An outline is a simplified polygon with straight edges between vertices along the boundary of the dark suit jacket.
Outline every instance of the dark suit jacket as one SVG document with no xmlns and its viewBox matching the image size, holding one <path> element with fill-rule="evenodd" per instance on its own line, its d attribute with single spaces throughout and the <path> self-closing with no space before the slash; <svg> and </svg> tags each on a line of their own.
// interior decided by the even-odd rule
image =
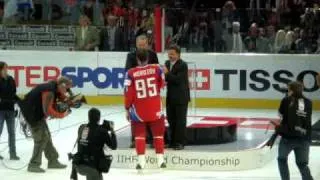
<svg viewBox="0 0 320 180">
<path fill-rule="evenodd" d="M 137 66 L 138 66 L 138 64 L 136 56 L 136 51 L 128 53 L 126 61 L 126 63 L 125 67 L 126 71 Z M 150 50 L 148 50 L 149 60 L 148 64 L 159 64 L 159 61 L 157 55 L 154 51 Z"/>
<path fill-rule="evenodd" d="M 114 49 L 110 49 L 109 42 L 109 37 L 107 28 L 102 28 L 100 32 L 100 41 L 99 50 L 102 51 L 123 51 L 127 50 L 126 46 L 125 45 L 124 34 L 122 29 L 120 28 L 116 28 L 115 35 L 115 45 Z"/>
<path fill-rule="evenodd" d="M 174 65 L 171 70 L 171 71 L 166 74 L 167 88 L 167 103 L 172 104 L 187 104 L 190 100 L 190 92 L 188 76 L 188 67 L 187 63 L 182 60 L 178 60 Z M 170 61 L 165 61 L 165 65 L 170 71 Z"/>
</svg>

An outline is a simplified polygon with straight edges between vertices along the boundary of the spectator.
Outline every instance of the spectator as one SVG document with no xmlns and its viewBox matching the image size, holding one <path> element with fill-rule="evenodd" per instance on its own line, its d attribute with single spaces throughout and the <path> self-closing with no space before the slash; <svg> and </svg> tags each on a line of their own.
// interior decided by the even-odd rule
<svg viewBox="0 0 320 180">
<path fill-rule="evenodd" d="M 301 28 L 298 27 L 294 28 L 294 32 L 293 30 L 294 34 L 294 40 L 297 41 L 300 37 L 300 29 Z"/>
<path fill-rule="evenodd" d="M 171 45 L 173 34 L 173 27 L 169 24 L 167 18 L 165 21 L 165 24 L 166 22 L 164 31 L 165 45 L 165 49 L 169 48 Z"/>
<path fill-rule="evenodd" d="M 100 31 L 100 41 L 101 39 L 99 50 L 102 51 L 123 51 L 128 49 L 126 47 L 125 49 L 124 34 L 122 30 L 118 25 L 118 19 L 116 16 L 110 15 L 109 14 L 108 21 L 108 25 Z"/>
<path fill-rule="evenodd" d="M 88 17 L 86 16 L 81 16 L 79 21 L 80 27 L 79 26 L 76 30 L 75 39 L 75 50 L 80 51 L 94 51 L 97 46 L 98 48 L 99 42 L 99 38 L 97 30 L 94 27 L 90 26 L 90 21 Z"/>
<path fill-rule="evenodd" d="M 257 51 L 257 47 L 256 40 L 257 40 L 258 28 L 256 23 L 253 23 L 250 28 L 249 30 L 249 34 L 247 38 L 246 37 L 244 41 L 247 51 L 250 52 L 255 52 Z"/>
<path fill-rule="evenodd" d="M 12 2 L 16 1 L 17 4 L 16 4 L 18 8 L 18 12 L 19 18 L 20 18 L 22 19 L 20 20 L 27 21 L 31 20 L 31 16 L 33 12 L 34 8 L 33 0 L 12 0 L 14 1 Z"/>
<path fill-rule="evenodd" d="M 77 0 L 65 0 L 65 2 L 67 10 L 66 10 L 69 17 L 68 18 L 69 23 L 72 24 L 76 24 L 78 20 L 77 15 L 78 17 L 79 10 L 77 6 L 78 4 Z M 48 1 L 44 1 L 44 9 L 48 9 L 46 10 L 43 11 L 45 12 L 49 12 L 49 10 L 51 7 Z M 46 18 L 44 18 L 48 20 L 50 19 L 49 14 L 51 13 L 48 13 L 43 15 L 48 17 Z"/>
<path fill-rule="evenodd" d="M 275 27 L 271 25 L 267 27 L 267 40 L 269 41 L 268 43 L 270 47 L 269 46 L 270 52 L 274 52 L 274 45 L 276 33 L 275 32 Z"/>
<path fill-rule="evenodd" d="M 271 48 L 269 47 L 271 47 L 270 42 L 266 37 L 265 29 L 263 28 L 259 28 L 259 33 L 258 37 L 256 41 L 257 51 L 255 52 L 262 53 L 269 53 L 271 52 Z"/>
<path fill-rule="evenodd" d="M 306 52 L 312 54 L 316 52 L 317 48 L 317 43 L 318 35 L 316 31 L 314 30 L 316 29 L 309 29 L 308 32 L 308 41 L 307 48 L 308 52 Z"/>
<path fill-rule="evenodd" d="M 208 52 L 209 50 L 210 45 L 209 44 L 208 29 L 207 24 L 206 22 L 202 22 L 200 25 L 199 38 L 200 45 L 202 46 L 203 50 L 203 52 Z"/>
<path fill-rule="evenodd" d="M 18 12 L 17 5 L 17 1 L 15 0 L 7 0 L 5 1 L 4 2 L 4 12 L 3 19 L 2 23 L 5 24 L 16 24 L 18 19 L 17 18 Z"/>
<path fill-rule="evenodd" d="M 82 9 L 83 12 L 82 13 L 90 19 L 90 22 L 94 22 L 94 9 L 93 5 L 94 1 L 92 0 L 87 0 L 85 4 Z"/>
<path fill-rule="evenodd" d="M 147 10 L 143 10 L 142 13 L 142 23 L 141 21 L 142 27 L 144 27 L 146 32 L 150 30 L 153 30 L 154 18 L 153 20 L 154 16 L 153 18 L 153 13 L 148 14 Z"/>
<path fill-rule="evenodd" d="M 214 46 L 215 52 L 223 52 L 227 51 L 227 47 L 226 42 L 224 38 L 226 38 L 227 37 L 223 37 L 223 24 L 221 20 L 221 11 L 218 7 L 216 10 L 216 18 L 212 23 L 212 25 L 214 29 Z"/>
<path fill-rule="evenodd" d="M 3 21 L 4 11 L 4 2 L 2 1 L 0 1 L 0 21 L 2 22 Z"/>
<path fill-rule="evenodd" d="M 184 47 L 186 47 L 187 43 L 184 42 L 188 42 L 189 37 L 186 36 L 188 35 L 186 31 L 188 28 L 189 30 L 189 25 L 188 21 L 184 21 L 178 28 L 178 29 L 177 33 L 173 36 L 172 40 L 173 44 L 179 44 Z"/>
<path fill-rule="evenodd" d="M 267 20 L 268 24 L 269 24 L 273 26 L 277 26 L 280 22 L 280 20 L 276 9 L 274 8 L 273 8 L 270 13 L 268 17 L 268 22 Z"/>
<path fill-rule="evenodd" d="M 202 48 L 200 47 L 199 46 L 199 36 L 198 38 L 199 32 L 199 28 L 197 26 L 193 26 L 195 27 L 192 27 L 191 32 L 188 39 L 189 39 L 188 51 L 193 52 L 202 52 Z"/>
<path fill-rule="evenodd" d="M 199 26 L 200 27 L 196 26 L 192 29 L 192 33 L 190 34 L 189 41 L 189 48 L 188 50 L 192 52 L 207 52 L 209 48 L 209 41 L 207 33 L 207 25 L 208 24 L 204 23 Z"/>
<path fill-rule="evenodd" d="M 296 41 L 297 51 L 298 53 L 302 54 L 315 53 L 317 49 L 317 35 L 314 34 L 311 29 L 307 30 L 302 29 L 300 32 L 300 38 Z"/>
<path fill-rule="evenodd" d="M 294 39 L 294 32 L 292 31 L 288 31 L 285 37 L 285 43 L 284 48 L 279 52 L 282 53 L 288 53 L 292 54 L 296 52 L 296 47 Z"/>
<path fill-rule="evenodd" d="M 285 38 L 286 34 L 284 30 L 279 30 L 276 35 L 275 41 L 274 44 L 274 53 L 280 53 L 284 47 L 285 45 Z"/>
<path fill-rule="evenodd" d="M 299 26 L 300 24 L 300 17 L 302 13 L 303 15 L 305 3 L 303 0 L 295 0 L 290 2 L 290 7 L 291 11 L 289 15 L 290 15 L 290 24 L 294 26 Z"/>
<path fill-rule="evenodd" d="M 228 52 L 237 53 L 241 53 L 245 51 L 244 46 L 240 33 L 240 23 L 238 22 L 233 22 L 233 30 L 232 34 L 226 37 L 226 42 L 228 50 Z"/>
<path fill-rule="evenodd" d="M 320 36 L 318 36 L 317 42 L 318 48 L 316 52 L 316 54 L 320 54 Z"/>
<path fill-rule="evenodd" d="M 236 11 L 236 7 L 233 1 L 227 1 L 223 7 L 222 16 L 222 22 L 224 30 L 224 34 L 226 34 L 228 32 L 232 32 L 232 24 L 233 22 L 238 20 Z"/>
</svg>

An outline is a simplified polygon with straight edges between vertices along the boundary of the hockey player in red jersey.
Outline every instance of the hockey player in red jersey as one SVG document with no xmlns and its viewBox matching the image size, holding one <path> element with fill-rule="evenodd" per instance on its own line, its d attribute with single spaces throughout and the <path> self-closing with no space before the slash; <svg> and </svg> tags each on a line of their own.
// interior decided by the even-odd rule
<svg viewBox="0 0 320 180">
<path fill-rule="evenodd" d="M 159 168 L 166 168 L 166 165 L 164 161 L 164 133 L 165 131 L 164 116 L 162 112 L 162 105 L 160 93 L 161 89 L 164 85 L 165 81 L 164 74 L 161 67 L 158 65 L 148 65 L 147 51 L 143 50 L 137 51 L 138 67 L 130 69 L 127 73 L 125 81 L 125 107 L 127 111 L 127 119 L 132 122 L 136 146 L 135 146 L 138 157 L 138 163 L 136 167 L 137 170 L 142 170 L 145 166 L 146 133 L 145 127 L 148 126 L 152 129 L 153 141 L 157 157 L 157 160 Z"/>
</svg>

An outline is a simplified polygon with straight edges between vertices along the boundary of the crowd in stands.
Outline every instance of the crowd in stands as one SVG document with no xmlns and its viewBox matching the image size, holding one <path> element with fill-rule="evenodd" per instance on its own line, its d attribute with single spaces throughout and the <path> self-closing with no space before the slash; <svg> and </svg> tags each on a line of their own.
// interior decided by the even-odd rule
<svg viewBox="0 0 320 180">
<path fill-rule="evenodd" d="M 165 48 L 176 43 L 184 50 L 190 52 L 225 52 L 242 53 L 246 52 L 259 53 L 276 53 L 305 54 L 320 53 L 320 17 L 319 0 L 267 0 L 211 1 L 216 3 L 213 8 L 208 8 L 206 4 L 201 3 L 194 7 L 193 2 L 179 0 L 173 1 L 138 0 L 34 0 L 0 0 L 0 17 L 4 25 L 28 24 L 73 25 L 77 26 L 74 30 L 74 45 L 73 50 L 84 51 L 98 50 L 103 51 L 129 51 L 135 48 L 135 38 L 144 33 L 149 39 L 149 44 L 153 46 L 154 11 L 155 3 L 160 3 L 165 9 L 165 23 L 164 32 Z"/>
<path fill-rule="evenodd" d="M 265 53 L 297 53 L 301 54 L 308 53 L 320 53 L 320 10 L 317 2 L 307 4 L 304 0 L 300 0 L 285 1 L 279 0 L 281 2 L 285 2 L 288 4 L 268 4 L 265 9 L 258 9 L 252 4 L 246 9 L 238 9 L 233 1 L 227 1 L 223 7 L 210 9 L 204 8 L 192 11 L 188 11 L 179 9 L 168 9 L 166 18 L 166 41 L 167 45 L 176 43 L 183 47 L 189 52 L 229 52 L 240 53 L 244 52 Z M 250 3 L 258 2 L 251 0 Z"/>
</svg>

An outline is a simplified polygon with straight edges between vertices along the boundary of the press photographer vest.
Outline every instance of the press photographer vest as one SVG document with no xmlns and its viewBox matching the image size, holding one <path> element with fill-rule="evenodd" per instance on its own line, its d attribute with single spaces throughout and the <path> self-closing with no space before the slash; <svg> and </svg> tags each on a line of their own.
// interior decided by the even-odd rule
<svg viewBox="0 0 320 180">
<path fill-rule="evenodd" d="M 287 123 L 282 125 L 281 129 L 280 131 L 282 136 L 286 138 L 300 138 L 309 140 L 310 138 L 311 126 L 311 119 L 312 105 L 311 101 L 306 98 L 302 97 L 294 100 L 290 98 L 286 99 L 288 100 L 287 105 L 287 114 L 285 118 L 287 118 Z"/>
<path fill-rule="evenodd" d="M 104 156 L 103 148 L 105 143 L 103 137 L 101 137 L 101 127 L 98 125 L 94 125 L 84 124 L 80 126 L 79 130 L 78 139 L 77 143 L 79 160 L 78 161 L 79 164 L 83 164 L 96 168 L 98 167 L 99 159 Z"/>
</svg>

